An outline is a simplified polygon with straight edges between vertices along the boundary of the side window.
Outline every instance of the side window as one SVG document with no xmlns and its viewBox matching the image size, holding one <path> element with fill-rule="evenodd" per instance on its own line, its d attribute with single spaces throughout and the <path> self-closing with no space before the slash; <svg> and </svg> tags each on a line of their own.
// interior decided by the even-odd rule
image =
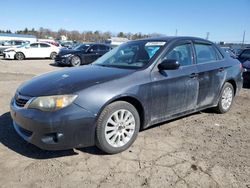
<svg viewBox="0 0 250 188">
<path fill-rule="evenodd" d="M 98 46 L 97 45 L 93 45 L 90 49 L 90 52 L 96 52 L 98 50 Z"/>
<path fill-rule="evenodd" d="M 15 41 L 15 45 L 22 45 L 22 41 Z"/>
<path fill-rule="evenodd" d="M 46 48 L 51 46 L 50 45 L 42 43 L 40 43 L 40 47 L 42 48 Z"/>
<path fill-rule="evenodd" d="M 215 61 L 217 60 L 217 56 L 216 52 L 213 47 L 212 45 L 206 44 L 196 44 L 194 45 L 195 47 L 197 59 L 197 64 L 205 63 Z"/>
<path fill-rule="evenodd" d="M 164 60 L 165 58 L 168 59 L 172 59 L 177 60 L 180 64 L 180 66 L 183 66 L 192 65 L 192 55 L 191 50 L 192 52 L 191 44 L 181 44 L 183 45 L 179 45 L 175 47 L 169 52 L 165 55 Z"/>
<path fill-rule="evenodd" d="M 30 48 L 38 48 L 38 43 L 32 43 L 34 44 L 30 44 Z"/>
<path fill-rule="evenodd" d="M 217 46 L 215 45 L 214 44 L 213 48 L 216 52 L 218 61 L 219 60 L 222 60 L 224 57 L 220 51 L 219 50 Z"/>
</svg>

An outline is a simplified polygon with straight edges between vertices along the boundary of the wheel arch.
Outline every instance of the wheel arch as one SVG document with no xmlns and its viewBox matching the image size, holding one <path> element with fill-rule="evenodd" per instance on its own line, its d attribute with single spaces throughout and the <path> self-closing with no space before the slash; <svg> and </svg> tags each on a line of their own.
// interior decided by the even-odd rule
<svg viewBox="0 0 250 188">
<path fill-rule="evenodd" d="M 229 83 L 233 86 L 234 90 L 234 97 L 237 91 L 237 85 L 235 80 L 233 79 L 229 79 L 225 81 L 222 87 L 224 86 L 227 81 Z"/>
<path fill-rule="evenodd" d="M 16 51 L 15 55 L 14 56 L 16 60 L 16 54 L 19 53 L 23 54 L 25 60 L 26 57 L 25 54 L 21 51 Z"/>
<path fill-rule="evenodd" d="M 80 65 L 83 65 L 83 60 L 80 54 L 77 53 L 73 54 L 70 58 L 70 63 L 72 59 L 74 56 L 75 56 L 79 58 L 80 60 Z"/>
<path fill-rule="evenodd" d="M 59 54 L 55 51 L 52 51 L 50 54 L 50 58 L 52 58 L 52 54 L 57 54 L 55 55 Z"/>
<path fill-rule="evenodd" d="M 139 115 L 140 119 L 140 130 L 144 128 L 145 122 L 145 111 L 141 101 L 136 97 L 135 96 L 127 95 L 120 95 L 122 96 L 118 96 L 110 100 L 101 108 L 99 113 L 98 116 L 98 118 L 100 114 L 106 106 L 114 102 L 119 101 L 124 101 L 129 103 L 135 107 Z"/>
</svg>

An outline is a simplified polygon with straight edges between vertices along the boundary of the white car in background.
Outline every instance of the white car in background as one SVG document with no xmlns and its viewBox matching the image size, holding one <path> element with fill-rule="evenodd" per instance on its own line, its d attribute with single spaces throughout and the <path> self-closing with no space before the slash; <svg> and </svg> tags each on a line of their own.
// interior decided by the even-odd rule
<svg viewBox="0 0 250 188">
<path fill-rule="evenodd" d="M 3 54 L 5 59 L 13 59 L 22 60 L 26 58 L 49 58 L 54 59 L 58 53 L 60 49 L 60 48 L 54 45 L 48 43 L 42 42 L 35 42 L 37 43 L 26 44 L 13 48 L 9 48 L 5 50 L 4 50 Z"/>
</svg>

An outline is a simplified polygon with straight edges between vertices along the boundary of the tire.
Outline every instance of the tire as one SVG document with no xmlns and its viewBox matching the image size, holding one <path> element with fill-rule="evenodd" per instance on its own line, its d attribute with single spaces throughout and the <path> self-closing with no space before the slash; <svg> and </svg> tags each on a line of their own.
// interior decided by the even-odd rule
<svg viewBox="0 0 250 188">
<path fill-rule="evenodd" d="M 23 60 L 25 57 L 23 53 L 21 52 L 17 52 L 15 55 L 15 59 L 19 60 Z"/>
<path fill-rule="evenodd" d="M 122 101 L 118 101 L 107 105 L 101 113 L 97 121 L 96 132 L 96 144 L 98 148 L 105 152 L 109 154 L 113 154 L 121 152 L 129 148 L 133 143 L 137 137 L 139 131 L 140 125 L 140 118 L 138 113 L 135 107 L 129 103 Z"/>
<path fill-rule="evenodd" d="M 80 66 L 81 64 L 81 60 L 79 56 L 73 56 L 71 59 L 71 65 L 74 67 Z"/>
<path fill-rule="evenodd" d="M 233 84 L 231 84 L 227 82 L 226 82 L 223 87 L 221 91 L 221 92 L 218 104 L 214 109 L 216 112 L 221 114 L 225 113 L 229 111 L 232 105 L 234 98 L 234 89 L 232 85 Z"/>
<path fill-rule="evenodd" d="M 50 57 L 53 61 L 56 57 L 57 53 L 56 52 L 52 52 L 50 55 Z"/>
</svg>

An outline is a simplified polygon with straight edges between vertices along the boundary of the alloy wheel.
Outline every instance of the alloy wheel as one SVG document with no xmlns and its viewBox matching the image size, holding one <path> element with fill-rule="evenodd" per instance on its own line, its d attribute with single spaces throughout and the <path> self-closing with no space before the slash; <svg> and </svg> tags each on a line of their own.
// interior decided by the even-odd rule
<svg viewBox="0 0 250 188">
<path fill-rule="evenodd" d="M 135 130 L 135 118 L 131 112 L 127 110 L 123 109 L 122 109 L 114 112 L 109 118 L 106 124 L 105 129 L 105 138 L 108 143 L 113 147 L 121 147 L 125 145 L 125 144 L 129 142 L 133 135 Z"/>
<path fill-rule="evenodd" d="M 226 110 L 231 106 L 233 98 L 233 91 L 230 87 L 226 87 L 223 92 L 222 95 L 222 99 L 221 104 L 223 109 Z"/>
</svg>

